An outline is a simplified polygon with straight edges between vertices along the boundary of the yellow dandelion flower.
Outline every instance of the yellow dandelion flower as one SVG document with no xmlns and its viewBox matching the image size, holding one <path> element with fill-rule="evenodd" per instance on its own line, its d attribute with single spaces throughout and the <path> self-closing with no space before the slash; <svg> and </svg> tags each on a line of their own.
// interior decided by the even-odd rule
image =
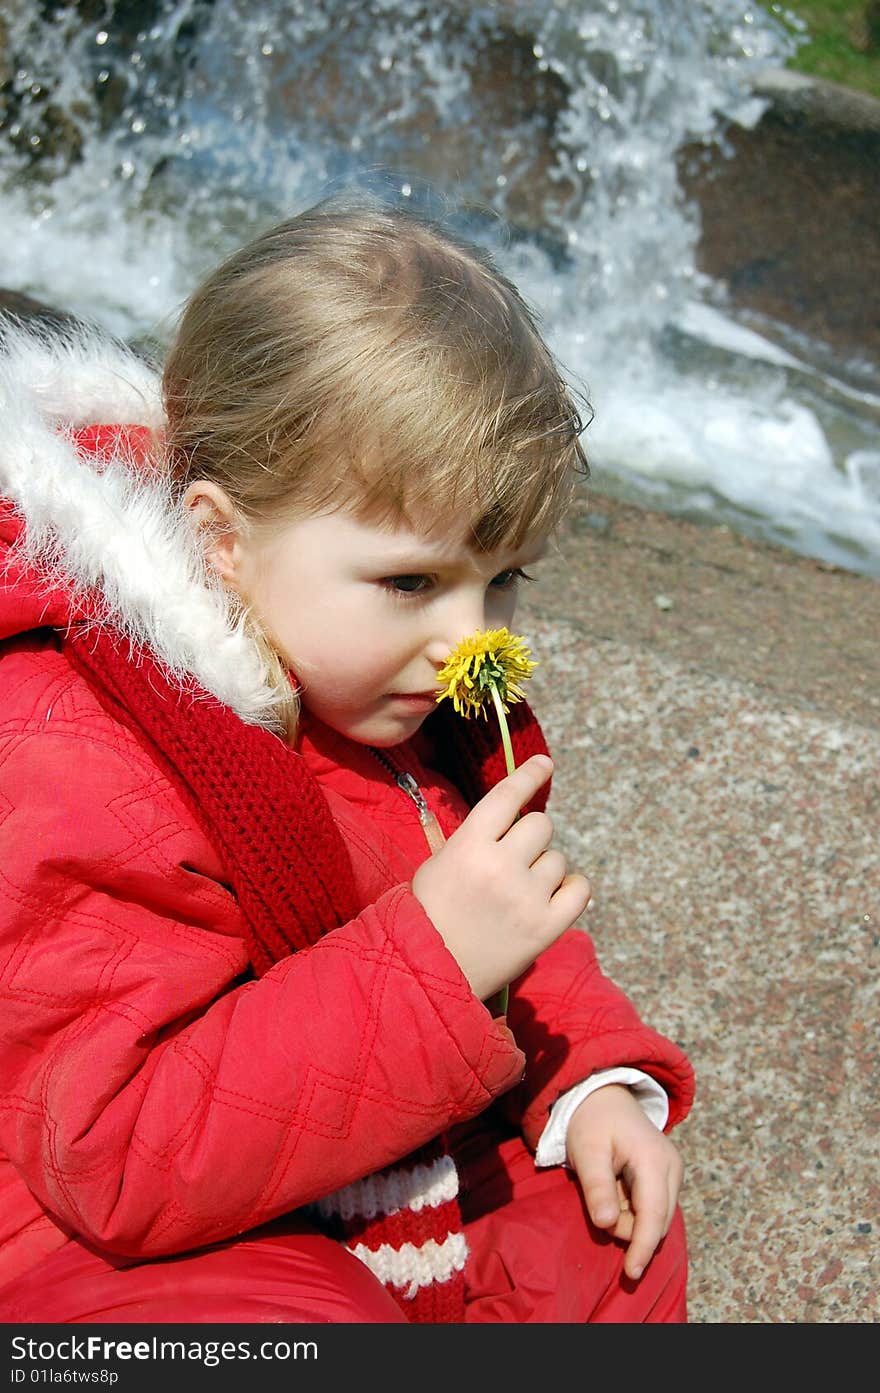
<svg viewBox="0 0 880 1393">
<path fill-rule="evenodd" d="M 441 689 L 436 700 L 451 699 L 457 713 L 467 716 L 474 714 L 486 716 L 485 704 L 489 696 L 499 699 L 505 712 L 510 709 L 505 703 L 521 701 L 524 695 L 519 684 L 528 679 L 538 664 L 533 660 L 523 638 L 510 634 L 506 628 L 478 632 L 459 643 L 438 673 L 437 681 Z"/>
<path fill-rule="evenodd" d="M 457 713 L 467 717 L 473 714 L 486 716 L 486 701 L 492 699 L 499 723 L 508 774 L 514 773 L 515 766 L 506 718 L 509 703 L 525 699 L 520 683 L 528 679 L 538 664 L 531 656 L 523 638 L 509 633 L 506 628 L 480 631 L 460 641 L 437 674 L 439 690 L 436 700 L 451 699 Z"/>
</svg>

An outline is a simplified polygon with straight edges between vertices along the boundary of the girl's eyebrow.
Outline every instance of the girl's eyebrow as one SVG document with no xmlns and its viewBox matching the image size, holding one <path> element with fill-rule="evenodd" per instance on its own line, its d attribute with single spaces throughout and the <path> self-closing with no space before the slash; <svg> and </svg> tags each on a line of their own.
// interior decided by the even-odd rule
<svg viewBox="0 0 880 1393">
<path fill-rule="evenodd" d="M 489 557 L 490 553 L 480 553 L 469 548 L 462 548 L 460 552 L 440 554 L 427 552 L 418 553 L 411 547 L 396 554 L 390 551 L 384 554 L 379 561 L 380 566 L 401 573 L 418 573 L 458 566 L 474 558 Z M 497 549 L 502 563 L 492 562 L 500 570 L 519 565 L 534 565 L 548 554 L 546 543 L 535 549 L 527 551 L 523 548 Z"/>
<path fill-rule="evenodd" d="M 458 566 L 475 558 L 479 560 L 495 555 L 500 559 L 500 567 L 534 564 L 545 557 L 549 548 L 549 537 L 539 534 L 525 539 L 518 545 L 501 545 L 492 553 L 468 544 L 467 536 L 461 534 L 436 537 L 429 533 L 423 535 L 406 531 L 398 532 L 378 530 L 369 539 L 364 553 L 370 564 L 375 564 L 389 572 L 414 573 Z"/>
<path fill-rule="evenodd" d="M 527 552 L 521 564 L 529 565 L 538 563 L 548 555 L 549 545 L 545 539 L 539 545 L 536 549 Z"/>
</svg>

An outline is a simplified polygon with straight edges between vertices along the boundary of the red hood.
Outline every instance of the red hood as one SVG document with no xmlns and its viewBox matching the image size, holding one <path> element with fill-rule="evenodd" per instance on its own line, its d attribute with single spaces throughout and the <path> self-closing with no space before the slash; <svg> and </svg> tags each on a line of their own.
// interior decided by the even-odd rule
<svg viewBox="0 0 880 1393">
<path fill-rule="evenodd" d="M 91 331 L 47 336 L 13 328 L 0 329 L 0 640 L 43 626 L 64 626 L 80 618 L 107 619 L 137 646 L 149 647 L 183 688 L 194 680 L 248 722 L 275 727 L 280 696 L 249 633 L 226 593 L 207 573 L 191 526 L 172 496 L 165 478 L 150 467 L 153 443 L 165 428 L 158 372 L 124 347 Z"/>
<path fill-rule="evenodd" d="M 42 577 L 17 550 L 25 531 L 23 521 L 8 502 L 0 500 L 0 636 L 0 641 L 40 627 L 62 627 L 72 620 L 84 616 L 85 610 L 71 590 L 56 577 L 52 579 Z"/>
<path fill-rule="evenodd" d="M 11 501 L 0 498 L 0 639 L 6 639 L 40 627 L 61 627 L 73 621 L 87 617 L 91 609 L 86 593 L 65 582 L 62 575 L 35 567 L 22 552 L 26 529 L 25 521 Z M 66 433 L 80 458 L 88 460 L 97 468 L 120 456 L 141 464 L 147 462 L 154 435 L 147 427 L 115 425 L 90 425 Z"/>
</svg>

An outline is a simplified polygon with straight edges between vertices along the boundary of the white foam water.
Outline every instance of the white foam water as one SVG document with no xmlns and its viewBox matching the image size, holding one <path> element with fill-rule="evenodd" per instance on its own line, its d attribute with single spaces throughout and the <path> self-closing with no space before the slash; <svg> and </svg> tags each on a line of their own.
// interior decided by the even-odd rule
<svg viewBox="0 0 880 1393">
<path fill-rule="evenodd" d="M 123 337 L 164 343 L 182 302 L 202 272 L 235 244 L 340 186 L 365 183 L 400 201 L 418 200 L 490 246 L 541 315 L 548 339 L 594 414 L 585 436 L 595 489 L 734 527 L 850 569 L 880 576 L 880 401 L 825 355 L 735 320 L 714 287 L 696 269 L 700 218 L 680 196 L 675 155 L 685 144 L 715 145 L 730 121 L 753 125 L 764 107 L 753 95 L 755 74 L 788 59 L 797 41 L 774 9 L 733 0 L 487 0 L 426 8 L 417 0 L 277 0 L 254 9 L 243 0 L 153 0 L 100 24 L 71 4 L 50 7 L 21 0 L 5 21 L 9 98 L 0 128 L 0 283 L 101 323 Z M 510 105 L 511 71 L 533 101 Z"/>
</svg>

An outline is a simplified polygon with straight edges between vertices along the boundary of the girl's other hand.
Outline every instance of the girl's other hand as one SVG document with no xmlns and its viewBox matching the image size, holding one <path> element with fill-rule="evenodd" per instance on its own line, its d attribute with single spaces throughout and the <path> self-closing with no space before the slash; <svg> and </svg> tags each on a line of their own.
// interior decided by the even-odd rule
<svg viewBox="0 0 880 1393">
<path fill-rule="evenodd" d="M 554 765 L 546 755 L 533 756 L 485 795 L 443 847 L 418 868 L 411 887 L 478 997 L 484 1001 L 517 977 L 580 916 L 589 902 L 592 889 L 584 876 L 567 874 L 565 856 L 550 846 L 554 826 L 546 813 L 530 812 L 518 819 L 518 814 L 550 776 Z"/>
<path fill-rule="evenodd" d="M 651 1122 L 628 1088 L 618 1084 L 609 1084 L 588 1095 L 579 1105 L 569 1121 L 566 1144 L 569 1163 L 577 1175 L 591 1222 L 628 1246 L 623 1270 L 629 1279 L 638 1280 L 671 1225 L 683 1178 L 683 1164 L 675 1144 Z"/>
</svg>

